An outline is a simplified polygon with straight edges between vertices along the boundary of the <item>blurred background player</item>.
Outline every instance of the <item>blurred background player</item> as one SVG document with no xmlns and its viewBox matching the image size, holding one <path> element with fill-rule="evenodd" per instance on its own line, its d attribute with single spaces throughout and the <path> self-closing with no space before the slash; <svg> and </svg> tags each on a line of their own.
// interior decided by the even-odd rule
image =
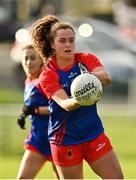
<svg viewBox="0 0 136 180">
<path fill-rule="evenodd" d="M 22 53 L 22 65 L 27 77 L 25 82 L 24 99 L 24 106 L 22 110 L 22 113 L 20 117 L 17 122 L 22 129 L 25 129 L 25 118 L 29 115 L 31 123 L 31 130 L 29 135 L 25 140 L 25 144 L 24 146 L 25 152 L 20 165 L 17 177 L 17 179 L 33 179 L 37 174 L 41 168 L 42 168 L 46 161 L 52 161 L 50 146 L 48 140 L 47 130 L 48 128 L 48 102 L 44 95 L 41 92 L 38 85 L 38 78 L 44 65 L 43 61 L 40 57 L 35 51 L 32 45 L 28 45 L 23 48 Z M 58 178 L 55 168 L 54 164 L 53 167 L 56 177 Z"/>
<path fill-rule="evenodd" d="M 118 0 L 120 1 L 115 1 L 115 3 L 113 5 L 113 9 L 115 22 L 116 22 L 122 35 L 127 38 L 133 41 L 136 41 L 136 1 L 134 0 Z"/>
</svg>

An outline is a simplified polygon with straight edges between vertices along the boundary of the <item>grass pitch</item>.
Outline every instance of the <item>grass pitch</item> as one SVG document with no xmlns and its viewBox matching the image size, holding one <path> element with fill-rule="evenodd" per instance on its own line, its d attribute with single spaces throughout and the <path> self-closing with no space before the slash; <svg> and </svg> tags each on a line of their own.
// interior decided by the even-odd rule
<svg viewBox="0 0 136 180">
<path fill-rule="evenodd" d="M 105 115 L 104 114 L 105 110 L 104 107 L 101 107 L 101 112 L 100 112 L 105 129 L 106 134 L 107 134 L 111 141 L 115 151 L 116 152 L 121 164 L 125 178 L 126 179 L 135 179 L 136 177 L 136 170 L 135 172 L 136 166 L 136 118 L 135 114 L 131 112 L 131 116 L 123 107 L 123 109 L 121 113 L 121 109 L 116 108 L 118 109 L 118 113 L 116 110 L 116 115 L 114 111 L 109 112 L 109 114 Z M 4 117 L 0 119 L 1 129 L 2 130 L 0 136 L 1 137 L 0 142 L 1 147 L 2 147 L 0 155 L 0 179 L 15 179 L 17 174 L 18 169 L 22 156 L 23 152 L 22 148 L 23 144 L 23 141 L 27 133 L 28 127 L 27 125 L 27 130 L 23 131 L 20 130 L 17 126 L 15 120 L 18 117 Z M 54 177 L 52 173 L 52 168 L 50 163 L 46 163 L 44 167 L 40 172 L 36 178 L 39 179 L 53 179 Z M 90 170 L 89 166 L 85 163 L 84 164 L 84 175 L 86 179 L 94 179 L 98 177 Z"/>
</svg>

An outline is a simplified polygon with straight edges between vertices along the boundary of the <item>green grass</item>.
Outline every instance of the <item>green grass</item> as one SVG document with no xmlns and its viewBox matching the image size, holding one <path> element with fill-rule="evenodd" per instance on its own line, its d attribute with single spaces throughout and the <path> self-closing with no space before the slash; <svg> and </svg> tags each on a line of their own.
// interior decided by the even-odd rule
<svg viewBox="0 0 136 180">
<path fill-rule="evenodd" d="M 111 141 L 113 145 L 114 149 L 118 156 L 121 163 L 122 168 L 126 179 L 131 179 L 136 178 L 136 172 L 135 170 L 136 166 L 135 162 L 136 164 L 136 119 L 133 117 L 128 117 L 124 116 L 124 117 L 114 118 L 109 117 L 105 117 L 103 123 L 105 127 L 107 134 Z"/>
<path fill-rule="evenodd" d="M 1 88 L 0 93 L 0 103 L 22 103 L 23 99 L 23 90 L 17 90 L 9 89 L 11 90 L 4 89 L 2 90 Z"/>
<path fill-rule="evenodd" d="M 0 156 L 0 162 L 3 162 L 1 163 L 3 164 L 0 163 L 0 179 L 15 179 L 16 177 L 19 166 L 21 159 L 22 156 L 5 156 L 7 157 L 3 156 L 4 157 Z M 52 170 L 52 166 L 50 162 L 48 162 L 44 165 L 43 170 L 42 168 L 40 172 L 37 176 L 36 179 L 54 179 L 53 171 Z M 84 167 L 85 172 L 86 170 L 85 177 L 86 178 L 94 178 L 92 179 L 97 178 L 94 173 L 90 170 L 87 164 L 85 162 Z"/>
<path fill-rule="evenodd" d="M 136 164 L 136 121 L 135 117 L 131 116 L 119 116 L 112 117 L 112 115 L 110 116 L 103 116 L 102 118 L 106 133 L 109 137 L 113 145 L 115 152 L 116 152 L 121 164 L 125 178 L 128 179 L 132 179 L 136 178 L 136 170 L 135 172 Z M 0 157 L 0 179 L 7 179 L 16 178 L 17 171 L 20 163 L 23 152 L 22 148 L 23 144 L 23 141 L 26 135 L 29 128 L 28 127 L 30 125 L 27 125 L 27 128 L 25 131 L 21 131 L 17 126 L 15 122 L 16 117 L 12 118 L 5 117 L 1 119 L 0 118 L 0 122 L 1 126 L 0 127 L 2 131 L 0 131 L 0 144 L 3 149 L 2 150 Z M 53 177 L 52 173 L 51 164 L 47 163 L 38 175 L 36 179 L 52 179 Z M 84 163 L 85 178 L 88 179 L 92 179 L 97 178 L 94 174 L 90 169 L 86 163 Z"/>
<path fill-rule="evenodd" d="M 1 163 L 3 164 L 0 163 L 0 179 L 15 179 L 16 177 L 19 166 L 19 165 L 21 161 L 22 156 L 5 156 L 1 157 L 0 155 L 0 162 L 3 162 Z M 46 177 L 46 179 L 53 179 L 54 177 L 52 172 L 52 168 L 51 163 L 47 162 L 44 167 L 41 171 L 37 177 L 38 178 L 42 179 Z"/>
</svg>

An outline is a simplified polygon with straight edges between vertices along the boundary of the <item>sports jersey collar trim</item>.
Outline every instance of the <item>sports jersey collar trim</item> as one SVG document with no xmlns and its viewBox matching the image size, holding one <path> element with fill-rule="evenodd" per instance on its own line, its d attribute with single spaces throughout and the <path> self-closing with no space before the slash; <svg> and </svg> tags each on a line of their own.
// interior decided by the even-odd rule
<svg viewBox="0 0 136 180">
<path fill-rule="evenodd" d="M 74 62 L 70 65 L 66 66 L 68 67 L 63 68 L 59 67 L 57 63 L 56 58 L 54 57 L 51 59 L 54 61 L 54 65 L 57 67 L 55 68 L 65 72 L 66 71 L 67 71 L 73 67 L 75 65 L 76 61 L 76 53 L 74 56 Z"/>
<path fill-rule="evenodd" d="M 38 78 L 36 78 L 32 80 L 28 77 L 27 77 L 25 81 L 25 85 L 26 84 L 36 83 L 38 80 Z"/>
</svg>

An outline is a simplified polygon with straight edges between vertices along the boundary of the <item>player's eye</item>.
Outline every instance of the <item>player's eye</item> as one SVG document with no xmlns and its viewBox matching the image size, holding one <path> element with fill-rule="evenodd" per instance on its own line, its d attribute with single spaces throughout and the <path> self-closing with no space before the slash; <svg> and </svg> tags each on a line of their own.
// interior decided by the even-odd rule
<svg viewBox="0 0 136 180">
<path fill-rule="evenodd" d="M 59 42 L 64 43 L 66 42 L 66 39 L 60 39 Z"/>
<path fill-rule="evenodd" d="M 28 59 L 27 55 L 24 59 L 25 63 L 26 63 Z"/>
<path fill-rule="evenodd" d="M 31 56 L 30 58 L 31 60 L 35 60 L 36 58 L 36 56 Z"/>
<path fill-rule="evenodd" d="M 68 41 L 73 42 L 74 42 L 74 40 L 76 39 L 72 38 Z"/>
</svg>

